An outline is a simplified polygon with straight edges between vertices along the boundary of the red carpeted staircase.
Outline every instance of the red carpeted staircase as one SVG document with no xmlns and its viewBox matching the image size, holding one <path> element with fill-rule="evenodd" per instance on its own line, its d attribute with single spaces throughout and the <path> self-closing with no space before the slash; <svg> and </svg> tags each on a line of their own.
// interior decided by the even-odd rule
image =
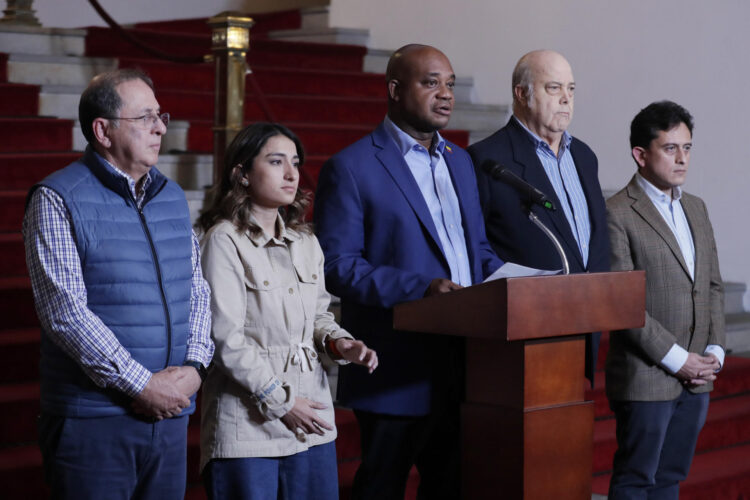
<svg viewBox="0 0 750 500">
<path fill-rule="evenodd" d="M 33 306 L 30 284 L 26 271 L 21 226 L 26 192 L 33 183 L 78 157 L 70 151 L 72 146 L 72 121 L 38 116 L 39 87 L 31 85 L 7 83 L 7 54 L 0 56 L 0 186 L 0 316 L 3 320 L 0 330 L 0 481 L 3 498 L 40 498 L 47 494 L 41 478 L 41 457 L 36 444 L 36 417 L 39 411 L 38 361 L 39 357 L 39 329 Z"/>
<path fill-rule="evenodd" d="M 43 498 L 47 492 L 42 480 L 41 458 L 37 448 L 35 422 L 38 411 L 38 362 L 39 332 L 26 272 L 20 230 L 25 195 L 30 185 L 80 156 L 72 151 L 73 121 L 39 117 L 39 87 L 8 82 L 7 55 L 0 54 L 0 253 L 0 313 L 4 319 L 0 332 L 0 482 L 0 497 L 11 499 Z M 298 11 L 255 16 L 248 60 L 274 114 L 300 136 L 308 154 L 306 168 L 314 180 L 323 160 L 367 133 L 381 120 L 386 111 L 384 76 L 361 72 L 366 49 L 356 46 L 275 41 L 266 36 L 270 30 L 300 28 L 301 18 Z M 705 430 L 701 436 L 692 473 L 683 490 L 682 499 L 736 499 L 750 490 L 750 360 L 731 357 L 717 384 Z M 152 75 L 163 110 L 170 112 L 174 121 L 187 125 L 187 140 L 180 149 L 198 153 L 212 152 L 213 67 L 209 64 L 178 64 L 156 59 L 122 40 L 110 29 L 90 28 L 86 41 L 86 56 L 117 58 L 120 67 L 140 67 Z M 201 56 L 210 52 L 210 30 L 203 19 L 139 24 L 130 33 L 161 50 L 177 54 Z M 606 493 L 614 444 L 614 424 L 603 391 L 603 373 L 598 374 L 596 386 L 588 395 L 595 400 L 596 415 L 593 476 L 595 493 Z M 339 434 L 337 444 L 341 498 L 348 499 L 359 458 L 359 433 L 352 413 L 342 408 L 335 413 Z M 189 431 L 187 499 L 205 499 L 198 472 L 199 427 L 197 415 L 192 416 Z M 247 121 L 266 119 L 248 85 L 245 114 Z M 468 141 L 467 131 L 447 131 L 446 136 L 464 147 Z M 415 498 L 418 476 L 412 470 L 406 498 Z M 603 368 L 605 338 L 600 364 Z"/>
<path fill-rule="evenodd" d="M 0 333 L 0 477 L 3 498 L 14 499 L 44 498 L 48 493 L 42 478 L 41 457 L 36 444 L 36 416 L 39 410 L 38 358 L 39 330 L 27 275 L 20 231 L 26 192 L 35 182 L 81 156 L 73 150 L 73 120 L 38 116 L 40 86 L 8 83 L 8 55 L 0 54 L 0 171 L 0 313 L 5 319 Z M 384 76 L 361 72 L 366 49 L 356 46 L 285 42 L 266 39 L 268 30 L 299 28 L 299 11 L 255 16 L 249 61 L 276 119 L 288 125 L 300 136 L 308 155 L 306 167 L 314 180 L 324 159 L 371 131 L 386 113 Z M 184 150 L 196 153 L 212 152 L 213 87 L 213 66 L 209 64 L 179 64 L 158 60 L 123 41 L 110 29 L 90 28 L 86 41 L 86 56 L 117 58 L 120 67 L 138 67 L 147 71 L 154 80 L 162 110 L 171 112 L 173 120 L 189 126 Z M 202 55 L 210 53 L 210 30 L 203 19 L 137 25 L 131 32 L 140 39 L 164 51 L 182 55 Z M 352 414 L 346 410 L 337 410 L 336 417 L 341 438 L 338 444 L 342 498 L 348 498 L 359 455 L 358 429 Z M 188 487 L 186 498 L 205 499 L 198 472 L 199 432 L 198 415 L 192 416 L 189 430 Z M 267 119 L 248 87 L 245 115 L 247 122 Z M 448 131 L 446 136 L 465 147 L 468 141 L 467 131 Z M 410 497 L 414 497 L 417 477 L 414 472 L 410 481 Z"/>
</svg>

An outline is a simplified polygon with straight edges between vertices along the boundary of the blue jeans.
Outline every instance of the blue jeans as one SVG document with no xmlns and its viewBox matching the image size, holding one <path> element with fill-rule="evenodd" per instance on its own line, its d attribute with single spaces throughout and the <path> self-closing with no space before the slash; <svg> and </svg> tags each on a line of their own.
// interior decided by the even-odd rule
<svg viewBox="0 0 750 500">
<path fill-rule="evenodd" d="M 650 500 L 677 500 L 679 496 L 679 482 L 687 478 L 699 433 L 705 421 L 709 404 L 709 393 L 695 394 L 683 389 L 681 395 L 673 401 L 642 402 L 614 401 L 610 403 L 616 417 L 616 431 L 618 448 L 615 454 L 613 472 L 609 492 L 609 500 L 637 499 Z"/>
<path fill-rule="evenodd" d="M 306 451 L 289 456 L 269 458 L 247 458 L 213 459 L 206 466 L 203 473 L 204 482 L 209 500 L 272 500 L 338 500 L 337 460 L 334 441 L 310 448 Z"/>
<path fill-rule="evenodd" d="M 186 446 L 188 417 L 184 416 L 157 422 L 143 420 L 129 415 L 95 418 L 71 418 L 43 413 L 39 418 L 39 442 L 43 457 L 45 474 L 53 499 L 98 500 L 105 498 L 109 500 L 180 500 L 184 499 L 186 480 Z"/>
</svg>

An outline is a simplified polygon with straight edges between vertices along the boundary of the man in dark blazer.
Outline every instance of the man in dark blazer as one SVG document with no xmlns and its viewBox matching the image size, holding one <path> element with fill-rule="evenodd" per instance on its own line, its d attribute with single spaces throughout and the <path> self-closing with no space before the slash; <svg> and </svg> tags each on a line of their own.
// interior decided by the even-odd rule
<svg viewBox="0 0 750 500">
<path fill-rule="evenodd" d="M 463 387 L 462 343 L 456 339 L 394 330 L 392 324 L 392 306 L 480 282 L 502 264 L 486 239 L 473 168 L 467 152 L 442 138 L 437 131 L 447 125 L 452 110 L 455 76 L 446 55 L 430 46 L 408 45 L 394 52 L 387 67 L 388 115 L 373 132 L 334 156 L 324 165 L 319 178 L 315 204 L 315 228 L 325 255 L 326 282 L 330 291 L 342 299 L 342 325 L 377 351 L 382 364 L 371 376 L 365 371 L 342 366 L 338 382 L 338 399 L 355 410 L 362 436 L 362 463 L 355 477 L 353 499 L 402 499 L 411 466 L 415 464 L 420 472 L 420 498 L 460 498 L 459 404 Z"/>
<path fill-rule="evenodd" d="M 542 50 L 528 53 L 521 58 L 514 69 L 512 80 L 513 98 L 513 115 L 507 125 L 489 137 L 468 148 L 476 170 L 481 201 L 489 240 L 497 255 L 504 260 L 541 269 L 562 269 L 560 256 L 544 233 L 529 220 L 524 198 L 512 187 L 491 177 L 486 170 L 487 165 L 501 165 L 546 194 L 556 207 L 556 212 L 535 205 L 531 209 L 559 240 L 569 263 L 571 273 L 609 271 L 609 265 L 605 205 L 598 177 L 597 157 L 586 144 L 568 134 L 567 129 L 573 114 L 575 83 L 570 65 L 563 56 L 553 51 Z M 600 334 L 586 336 L 586 375 L 592 381 Z"/>
<path fill-rule="evenodd" d="M 712 383 L 723 363 L 725 339 L 723 308 L 723 291 L 714 236 L 705 205 L 702 200 L 681 190 L 689 166 L 693 121 L 688 111 L 673 102 L 663 101 L 652 104 L 640 111 L 631 124 L 630 143 L 638 171 L 626 187 L 607 201 L 612 271 L 646 270 L 646 326 L 612 333 L 606 367 L 606 392 L 616 417 L 618 442 L 609 494 L 609 499 L 676 499 L 679 495 L 679 482 L 687 477 L 698 436 L 706 417 Z"/>
</svg>

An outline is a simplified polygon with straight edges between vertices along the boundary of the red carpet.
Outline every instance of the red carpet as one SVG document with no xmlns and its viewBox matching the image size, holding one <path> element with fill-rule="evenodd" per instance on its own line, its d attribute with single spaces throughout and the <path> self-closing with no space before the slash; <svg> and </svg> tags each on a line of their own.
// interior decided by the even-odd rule
<svg viewBox="0 0 750 500">
<path fill-rule="evenodd" d="M 0 55 L 0 213 L 0 314 L 4 319 L 0 332 L 0 473 L 3 499 L 46 498 L 36 437 L 35 418 L 39 408 L 37 375 L 38 365 L 39 331 L 25 268 L 20 229 L 26 190 L 37 181 L 80 156 L 71 151 L 72 121 L 38 117 L 38 88 L 34 86 L 7 84 L 7 55 Z M 269 29 L 293 29 L 301 25 L 298 10 L 281 13 L 253 16 L 257 23 L 251 32 L 251 49 L 247 57 L 276 117 L 298 133 L 308 152 L 306 168 L 314 179 L 326 158 L 369 132 L 385 116 L 384 76 L 360 72 L 366 49 L 354 46 L 284 42 L 266 39 Z M 750 360 L 730 357 L 714 392 L 708 418 L 690 476 L 682 491 L 682 499 L 750 499 Z M 107 28 L 91 28 L 86 43 L 88 56 L 119 57 L 121 67 L 141 67 L 153 77 L 162 106 L 174 119 L 190 121 L 187 149 L 208 154 L 212 147 L 213 66 L 209 64 L 186 65 L 157 60 L 119 38 Z M 175 54 L 201 56 L 210 53 L 210 30 L 201 18 L 171 22 L 139 23 L 133 33 L 145 42 Z M 614 448 L 614 425 L 604 393 L 604 378 L 600 371 L 594 388 L 586 394 L 595 400 L 594 492 L 606 493 Z M 339 473 L 341 500 L 350 497 L 352 480 L 359 462 L 359 433 L 351 411 L 337 409 Z M 189 434 L 188 473 L 187 499 L 206 499 L 198 475 L 198 416 L 192 416 Z M 264 119 L 252 94 L 247 93 L 245 117 L 249 121 Z M 446 137 L 464 147 L 468 141 L 467 131 L 445 131 Z M 415 499 L 418 477 L 415 470 L 411 472 L 406 499 Z M 603 368 L 607 342 L 604 338 L 599 366 Z"/>
<path fill-rule="evenodd" d="M 0 143 L 0 153 L 43 152 L 68 151 L 72 148 L 72 120 L 33 117 L 29 118 L 16 118 L 0 117 L 0 135 L 3 139 Z"/>
<path fill-rule="evenodd" d="M 332 70 L 327 68 L 309 69 L 290 67 L 253 65 L 253 72 L 261 88 L 277 94 L 298 95 L 315 95 L 353 97 L 371 97 L 382 98 L 385 87 L 384 75 L 353 71 Z M 213 65 L 208 63 L 195 65 L 174 63 L 144 59 L 124 57 L 120 59 L 120 67 L 137 67 L 146 71 L 153 80 L 158 90 L 171 88 L 214 92 Z"/>
<path fill-rule="evenodd" d="M 5 83 L 0 83 L 0 116 L 36 116 L 38 113 L 38 99 L 39 87 L 32 85 Z"/>
</svg>

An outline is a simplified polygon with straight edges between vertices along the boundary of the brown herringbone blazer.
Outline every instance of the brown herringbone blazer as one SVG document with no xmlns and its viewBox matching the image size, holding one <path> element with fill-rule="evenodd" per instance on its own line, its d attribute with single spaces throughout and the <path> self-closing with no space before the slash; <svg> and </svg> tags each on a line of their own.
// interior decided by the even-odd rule
<svg viewBox="0 0 750 500">
<path fill-rule="evenodd" d="M 695 249 L 695 281 L 691 279 L 675 236 L 651 201 L 638 184 L 634 176 L 626 187 L 607 201 L 608 223 L 611 246 L 611 271 L 646 270 L 646 312 L 645 327 L 612 332 L 606 366 L 606 392 L 609 400 L 642 401 L 662 401 L 676 399 L 683 388 L 677 379 L 658 364 L 675 342 L 688 351 L 702 354 L 709 343 L 725 347 L 723 303 L 723 289 L 713 231 L 704 202 L 699 198 L 683 192 L 681 203 L 692 232 Z M 695 388 L 693 392 L 708 392 L 714 387 L 710 384 Z"/>
</svg>

